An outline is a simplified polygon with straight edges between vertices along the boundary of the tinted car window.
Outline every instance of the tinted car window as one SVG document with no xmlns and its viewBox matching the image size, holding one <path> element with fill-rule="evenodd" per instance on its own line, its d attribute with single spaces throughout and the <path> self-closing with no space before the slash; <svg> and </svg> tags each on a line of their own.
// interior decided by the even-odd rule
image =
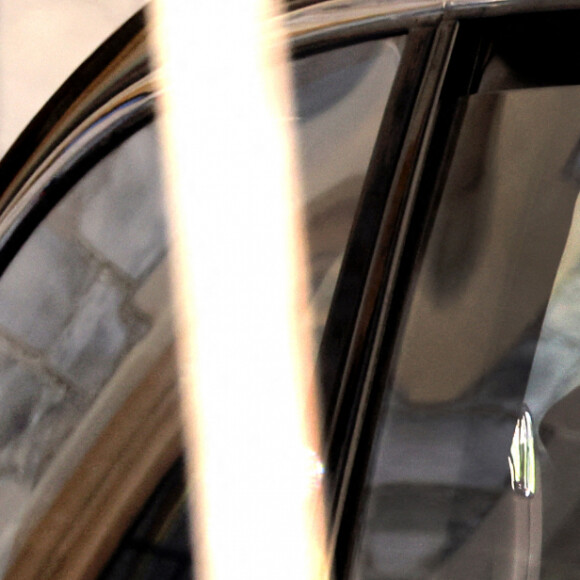
<svg viewBox="0 0 580 580">
<path fill-rule="evenodd" d="M 577 422 L 570 408 L 578 384 L 577 339 L 574 298 L 577 281 L 576 209 L 579 185 L 576 169 L 580 130 L 580 88 L 574 86 L 492 92 L 468 97 L 453 156 L 432 224 L 425 231 L 418 272 L 407 302 L 388 383 L 367 491 L 355 578 L 480 578 L 526 577 L 539 577 L 542 545 L 547 546 L 544 570 L 558 562 L 557 538 L 571 526 L 580 494 L 574 476 L 579 456 L 574 454 Z M 526 404 L 531 412 L 537 458 L 535 495 L 516 493 L 508 459 L 517 421 Z"/>
<path fill-rule="evenodd" d="M 311 285 L 311 303 L 319 334 L 324 324 L 366 171 L 400 57 L 404 39 L 395 39 L 370 42 L 306 57 L 292 63 L 295 86 L 296 127 L 298 134 L 298 154 L 302 171 L 304 200 L 310 245 Z M 191 575 L 191 563 L 184 557 L 188 544 L 187 507 L 184 501 L 185 487 L 183 471 L 177 465 L 169 476 L 175 488 L 168 491 L 167 485 L 162 482 L 128 534 L 100 578 L 148 578 L 185 577 Z M 157 532 L 160 525 L 165 530 L 175 530 L 175 534 L 168 539 Z"/>
<path fill-rule="evenodd" d="M 28 510 L 47 489 L 39 484 L 50 480 L 51 494 L 57 490 L 59 478 L 67 476 L 75 460 L 69 457 L 64 466 L 50 470 L 53 460 L 68 442 L 70 448 L 73 438 L 82 449 L 90 445 L 107 413 L 102 410 L 89 435 L 73 436 L 103 391 L 116 392 L 115 398 L 121 399 L 134 386 L 135 380 L 155 362 L 154 349 L 170 342 L 172 335 L 169 290 L 165 261 L 166 233 L 159 172 L 157 127 L 152 123 L 130 137 L 95 166 L 74 186 L 32 233 L 0 278 L 0 378 L 2 398 L 0 417 L 0 506 L 2 518 L 4 549 L 9 549 L 12 536 Z M 146 348 L 150 358 L 134 363 Z"/>
<path fill-rule="evenodd" d="M 293 65 L 298 153 L 301 171 L 310 251 L 311 283 L 311 296 L 316 333 L 319 340 L 325 322 L 366 172 L 386 104 L 399 62 L 404 41 L 403 37 L 363 43 L 318 54 L 295 61 Z"/>
</svg>

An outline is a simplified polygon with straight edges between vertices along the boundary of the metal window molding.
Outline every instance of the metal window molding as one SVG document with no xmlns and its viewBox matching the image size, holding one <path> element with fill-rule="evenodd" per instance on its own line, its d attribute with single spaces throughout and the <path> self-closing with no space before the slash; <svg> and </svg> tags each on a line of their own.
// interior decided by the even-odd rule
<svg viewBox="0 0 580 580">
<path fill-rule="evenodd" d="M 298 8 L 280 16 L 283 26 L 289 35 L 292 49 L 296 55 L 307 48 L 325 48 L 335 44 L 354 42 L 366 37 L 396 34 L 407 31 L 412 27 L 431 25 L 443 19 L 470 18 L 481 18 L 513 14 L 563 10 L 580 9 L 580 0 L 329 0 Z"/>
<path fill-rule="evenodd" d="M 92 123 L 99 119 L 99 109 L 102 115 L 107 115 L 107 102 L 110 108 L 111 100 L 150 74 L 151 68 L 147 49 L 145 11 L 141 10 L 128 21 L 79 66 L 34 117 L 0 161 L 0 213 L 4 210 L 18 192 L 39 169 L 45 160 L 58 149 L 59 145 L 92 116 Z"/>
<path fill-rule="evenodd" d="M 110 37 L 76 70 L 30 122 L 0 162 L 0 275 L 35 228 L 75 180 L 116 145 L 153 119 L 160 85 L 149 61 L 145 13 L 142 9 Z"/>
<path fill-rule="evenodd" d="M 403 33 L 416 26 L 426 26 L 434 24 L 442 18 L 442 0 L 331 0 L 283 15 L 283 25 L 290 39 L 290 46 L 294 56 L 300 56 L 302 52 L 325 49 L 333 46 L 355 42 L 370 38 Z"/>
<path fill-rule="evenodd" d="M 0 276 L 14 256 L 38 224 L 59 200 L 63 192 L 71 186 L 70 181 L 83 174 L 95 163 L 110 150 L 113 142 L 125 139 L 153 118 L 157 94 L 155 81 L 150 76 L 134 84 L 91 115 L 60 142 L 55 144 L 54 148 L 26 180 L 11 194 L 2 211 L 2 218 L 0 222 Z"/>
</svg>

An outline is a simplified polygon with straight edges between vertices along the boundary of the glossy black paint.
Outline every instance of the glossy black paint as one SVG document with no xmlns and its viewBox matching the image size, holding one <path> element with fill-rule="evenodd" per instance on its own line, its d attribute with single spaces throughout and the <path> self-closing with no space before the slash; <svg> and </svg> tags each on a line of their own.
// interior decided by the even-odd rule
<svg viewBox="0 0 580 580">
<path fill-rule="evenodd" d="M 382 4 L 369 0 L 350 1 L 344 0 L 329 1 L 319 0 L 289 0 L 287 4 L 288 12 L 285 18 L 285 24 L 290 34 L 290 41 L 293 54 L 299 56 L 304 52 L 325 50 L 333 47 L 390 35 L 402 34 L 413 28 L 437 25 L 440 21 L 450 21 L 471 19 L 481 20 L 512 15 L 516 16 L 539 15 L 555 11 L 565 13 L 580 8 L 579 0 L 386 0 Z M 324 16 L 331 13 L 331 17 Z"/>
<path fill-rule="evenodd" d="M 391 94 L 396 96 L 389 99 L 366 177 L 353 228 L 322 340 L 319 357 L 319 366 L 321 393 L 323 399 L 325 440 L 329 443 L 326 457 L 327 471 L 332 479 L 336 478 L 344 457 L 344 450 L 352 423 L 352 410 L 356 408 L 357 390 L 356 385 L 349 384 L 359 375 L 364 362 L 364 347 L 367 343 L 376 294 L 367 297 L 365 309 L 361 309 L 363 320 L 359 322 L 359 303 L 362 298 L 383 213 L 387 200 L 388 184 L 392 180 L 430 46 L 432 37 L 432 30 L 421 30 L 412 34 L 408 37 L 400 69 L 402 73 L 397 75 Z"/>
<path fill-rule="evenodd" d="M 295 10 L 320 3 L 325 0 L 285 0 L 284 5 L 285 9 L 289 11 Z"/>
</svg>

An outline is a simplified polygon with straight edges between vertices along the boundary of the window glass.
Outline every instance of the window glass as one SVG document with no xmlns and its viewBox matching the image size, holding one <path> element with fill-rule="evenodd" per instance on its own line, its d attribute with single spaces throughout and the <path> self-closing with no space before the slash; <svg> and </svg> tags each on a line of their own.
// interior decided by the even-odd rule
<svg viewBox="0 0 580 580">
<path fill-rule="evenodd" d="M 108 419 L 93 411 L 106 391 L 119 401 L 147 371 L 141 368 L 156 361 L 145 353 L 161 351 L 173 340 L 166 259 L 166 232 L 161 200 L 156 126 L 152 123 L 124 142 L 87 173 L 37 227 L 0 278 L 0 389 L 4 395 L 0 421 L 0 508 L 5 534 L 0 529 L 0 551 L 9 552 L 14 532 L 46 485 L 39 485 L 54 476 L 53 459 L 77 440 L 80 426 L 91 412 L 91 438 Z M 400 56 L 401 40 L 380 40 L 310 56 L 294 63 L 299 151 L 303 175 L 312 268 L 312 302 L 321 327 L 324 323 L 361 187 Z M 171 505 L 171 518 L 178 514 L 174 540 L 181 542 L 179 558 L 164 558 L 175 546 L 144 542 L 150 547 L 140 552 L 139 528 L 128 551 L 122 552 L 125 564 L 129 555 L 140 573 L 161 577 L 189 573 L 190 563 L 181 557 L 187 543 L 187 512 L 183 500 Z M 149 567 L 154 551 L 166 554 Z M 114 566 L 105 574 L 125 574 Z M 58 483 L 49 486 L 55 494 Z M 83 442 L 85 452 L 91 441 Z"/>
<path fill-rule="evenodd" d="M 399 62 L 404 41 L 402 37 L 363 43 L 322 53 L 295 61 L 293 65 L 298 152 L 306 210 L 311 274 L 311 297 L 315 328 L 319 339 L 325 322 L 366 172 L 390 91 Z"/>
<path fill-rule="evenodd" d="M 580 538 L 578 527 L 580 496 L 580 323 L 580 201 L 576 200 L 571 227 L 541 330 L 525 395 L 525 402 L 535 414 L 540 436 L 536 439 L 540 472 L 538 501 L 542 502 L 543 521 L 542 532 L 541 578 L 576 578 L 580 564 L 579 550 Z M 567 168 L 569 176 L 580 189 L 580 151 L 577 147 L 571 156 Z"/>
<path fill-rule="evenodd" d="M 0 415 L 0 549 L 8 550 L 14 531 L 30 506 L 42 495 L 47 497 L 45 474 L 54 483 L 47 486 L 55 494 L 61 473 L 74 467 L 73 459 L 50 471 L 51 462 L 66 445 L 70 451 L 76 443 L 86 451 L 111 410 L 149 370 L 156 360 L 155 349 L 166 348 L 172 336 L 171 313 L 166 265 L 166 234 L 161 195 L 156 124 L 151 124 L 132 136 L 90 170 L 36 228 L 0 278 L 0 389 L 2 400 Z M 93 413 L 91 429 L 79 438 L 76 430 L 104 391 L 115 393 L 112 404 L 101 406 L 100 416 Z"/>
<path fill-rule="evenodd" d="M 301 166 L 312 270 L 311 299 L 318 333 L 322 332 L 364 178 L 402 50 L 403 38 L 369 42 L 308 57 L 292 62 L 295 87 L 296 126 L 298 134 L 298 155 Z M 166 484 L 162 483 L 132 529 L 128 533 L 101 578 L 150 577 L 161 578 L 192 574 L 190 565 L 183 556 L 183 541 L 187 542 L 187 507 L 184 501 L 175 502 L 174 491 L 167 495 Z M 166 540 L 156 534 L 157 518 L 162 518 L 163 529 L 176 530 L 181 534 Z M 180 482 L 175 489 L 184 494 L 183 471 L 177 466 L 167 478 Z M 158 509 L 167 499 L 171 500 L 169 511 Z"/>
<path fill-rule="evenodd" d="M 370 42 L 327 52 L 292 62 L 295 86 L 296 127 L 298 134 L 298 154 L 302 172 L 312 271 L 311 294 L 312 305 L 320 333 L 324 324 L 365 174 L 399 60 L 403 42 L 397 39 Z M 184 559 L 183 542 L 187 545 L 187 507 L 184 501 L 175 501 L 175 491 L 167 492 L 166 485 L 162 483 L 132 529 L 128 533 L 101 578 L 134 577 L 181 577 L 191 573 L 190 563 Z M 161 517 L 163 529 L 177 530 L 177 535 L 166 540 L 157 536 L 156 523 Z M 183 472 L 175 467 L 168 478 L 175 481 L 180 494 L 184 493 Z M 159 511 L 159 505 L 164 506 L 168 499 L 170 510 Z"/>
<path fill-rule="evenodd" d="M 432 225 L 425 234 L 418 273 L 407 302 L 397 342 L 367 484 L 354 577 L 362 579 L 571 578 L 578 572 L 577 509 L 580 499 L 579 397 L 580 371 L 577 289 L 580 284 L 578 194 L 579 189 L 580 87 L 572 86 L 495 92 L 470 96 L 466 106 L 453 157 Z M 564 564 L 561 557 L 575 555 Z"/>
</svg>

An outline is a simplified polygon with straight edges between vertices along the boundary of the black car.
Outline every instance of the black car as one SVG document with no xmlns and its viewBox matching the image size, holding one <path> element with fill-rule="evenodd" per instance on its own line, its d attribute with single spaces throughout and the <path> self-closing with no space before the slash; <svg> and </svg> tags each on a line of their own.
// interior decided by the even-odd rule
<svg viewBox="0 0 580 580">
<path fill-rule="evenodd" d="M 580 206 L 577 201 L 580 184 L 580 3 L 576 1 L 458 0 L 331 0 L 319 2 L 289 2 L 282 20 L 290 36 L 298 142 L 309 243 L 312 308 L 317 327 L 329 551 L 334 577 L 358 579 L 580 579 L 580 390 Z M 182 578 L 191 573 L 180 459 L 181 449 L 165 259 L 166 239 L 156 171 L 155 102 L 157 93 L 144 40 L 146 25 L 141 13 L 103 45 L 36 117 L 0 165 L 0 266 L 0 371 L 9 405 L 0 425 L 0 464 L 7 488 L 21 504 L 5 549 L 11 552 L 9 578 L 90 578 L 102 571 L 102 578 Z M 40 325 L 37 311 L 48 303 L 54 316 Z M 62 267 L 61 280 L 34 290 Z"/>
</svg>

